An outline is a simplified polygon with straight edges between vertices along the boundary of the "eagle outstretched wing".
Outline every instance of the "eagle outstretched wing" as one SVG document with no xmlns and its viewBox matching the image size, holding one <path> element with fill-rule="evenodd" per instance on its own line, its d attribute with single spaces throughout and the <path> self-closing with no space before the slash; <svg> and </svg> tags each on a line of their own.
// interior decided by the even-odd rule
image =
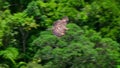
<svg viewBox="0 0 120 68">
<path fill-rule="evenodd" d="M 65 17 L 60 20 L 58 20 L 54 22 L 52 30 L 53 34 L 57 36 L 57 37 L 61 37 L 61 36 L 65 35 L 66 30 L 68 30 L 68 28 L 66 28 L 66 26 L 68 22 L 68 17 Z"/>
</svg>

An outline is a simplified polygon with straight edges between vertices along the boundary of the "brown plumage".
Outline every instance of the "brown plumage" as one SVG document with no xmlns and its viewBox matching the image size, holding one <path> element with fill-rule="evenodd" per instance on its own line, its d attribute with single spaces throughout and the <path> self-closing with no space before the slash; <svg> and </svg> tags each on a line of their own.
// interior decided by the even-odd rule
<svg viewBox="0 0 120 68">
<path fill-rule="evenodd" d="M 54 35 L 58 36 L 56 37 L 60 37 L 64 35 L 65 35 L 66 30 L 68 30 L 68 28 L 66 28 L 66 26 L 68 22 L 68 17 L 65 17 L 60 20 L 55 21 L 52 29 Z"/>
</svg>

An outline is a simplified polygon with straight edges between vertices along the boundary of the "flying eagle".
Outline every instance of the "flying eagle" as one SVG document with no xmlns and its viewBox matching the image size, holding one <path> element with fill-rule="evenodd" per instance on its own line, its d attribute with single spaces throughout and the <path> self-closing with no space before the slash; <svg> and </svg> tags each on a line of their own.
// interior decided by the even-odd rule
<svg viewBox="0 0 120 68">
<path fill-rule="evenodd" d="M 66 30 L 68 30 L 68 28 L 66 26 L 69 20 L 68 17 L 65 17 L 60 20 L 58 20 L 54 22 L 52 30 L 53 34 L 57 36 L 57 37 L 61 37 L 61 36 L 65 35 Z"/>
</svg>

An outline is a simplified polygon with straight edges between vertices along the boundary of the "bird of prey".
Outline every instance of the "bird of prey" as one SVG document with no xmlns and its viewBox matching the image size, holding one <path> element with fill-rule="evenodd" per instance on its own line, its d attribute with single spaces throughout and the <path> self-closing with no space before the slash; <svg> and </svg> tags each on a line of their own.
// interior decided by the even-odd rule
<svg viewBox="0 0 120 68">
<path fill-rule="evenodd" d="M 69 20 L 68 17 L 64 17 L 60 20 L 58 20 L 54 22 L 52 30 L 53 34 L 57 36 L 57 37 L 61 37 L 61 36 L 65 35 L 66 30 L 68 30 L 68 28 L 66 26 Z"/>
</svg>

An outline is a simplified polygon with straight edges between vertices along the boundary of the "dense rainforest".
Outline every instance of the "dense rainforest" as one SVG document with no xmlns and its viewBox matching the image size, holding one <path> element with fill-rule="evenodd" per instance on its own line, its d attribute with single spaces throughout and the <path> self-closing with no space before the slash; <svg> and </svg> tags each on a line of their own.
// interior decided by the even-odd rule
<svg viewBox="0 0 120 68">
<path fill-rule="evenodd" d="M 0 68 L 120 68 L 120 0 L 0 0 Z M 64 17 L 65 16 L 69 17 L 69 22 L 66 27 L 69 28 L 64 36 L 58 38 L 52 33 L 51 29 L 55 21 L 60 19 Z"/>
</svg>

